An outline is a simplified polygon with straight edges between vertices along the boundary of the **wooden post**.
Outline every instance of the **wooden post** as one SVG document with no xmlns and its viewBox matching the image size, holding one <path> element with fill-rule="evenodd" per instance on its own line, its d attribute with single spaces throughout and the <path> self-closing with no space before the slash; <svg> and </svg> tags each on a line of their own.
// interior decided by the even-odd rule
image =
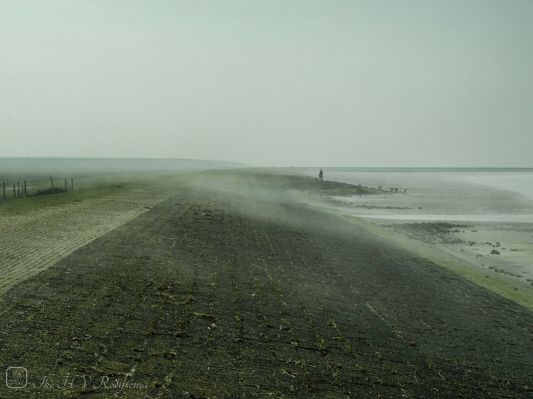
<svg viewBox="0 0 533 399">
<path fill-rule="evenodd" d="M 3 200 L 6 200 L 6 184 L 4 181 L 2 184 L 3 198 Z"/>
<path fill-rule="evenodd" d="M 71 178 L 71 191 L 74 191 L 74 178 Z"/>
<path fill-rule="evenodd" d="M 51 186 L 53 189 L 54 187 L 54 181 L 52 176 L 50 176 Z"/>
<path fill-rule="evenodd" d="M 24 180 L 23 185 L 23 195 L 26 196 L 27 196 L 27 184 L 26 180 Z"/>
<path fill-rule="evenodd" d="M 20 181 L 17 181 L 17 196 L 19 197 L 21 196 L 20 187 Z"/>
<path fill-rule="evenodd" d="M 14 182 L 13 187 L 13 197 L 16 198 L 16 185 Z"/>
<path fill-rule="evenodd" d="M 67 192 L 67 178 L 65 178 L 64 181 L 64 191 Z"/>
</svg>

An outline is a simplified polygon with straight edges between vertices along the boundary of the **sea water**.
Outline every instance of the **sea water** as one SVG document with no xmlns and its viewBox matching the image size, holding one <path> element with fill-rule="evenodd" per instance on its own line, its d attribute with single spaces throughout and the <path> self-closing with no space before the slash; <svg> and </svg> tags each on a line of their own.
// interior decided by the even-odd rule
<svg viewBox="0 0 533 399">
<path fill-rule="evenodd" d="M 324 170 L 326 180 L 332 180 L 375 187 L 381 186 L 384 191 L 389 191 L 391 187 L 400 189 L 394 193 L 336 198 L 345 204 L 350 213 L 370 218 L 404 220 L 431 221 L 512 222 L 533 223 L 533 169 L 445 169 L 433 168 L 429 169 L 419 168 L 399 169 L 385 168 L 333 168 Z M 315 170 L 307 170 L 306 174 L 313 175 Z"/>
</svg>

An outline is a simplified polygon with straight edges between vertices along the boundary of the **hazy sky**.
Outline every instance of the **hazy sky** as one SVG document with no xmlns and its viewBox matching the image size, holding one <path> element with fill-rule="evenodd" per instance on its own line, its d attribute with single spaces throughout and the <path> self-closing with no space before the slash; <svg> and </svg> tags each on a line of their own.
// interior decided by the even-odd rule
<svg viewBox="0 0 533 399">
<path fill-rule="evenodd" d="M 234 160 L 255 165 L 383 166 L 533 166 L 533 0 L 358 1 L 354 0 L 221 0 L 217 1 L 109 0 L 0 0 L 0 156 L 173 157 Z"/>
</svg>

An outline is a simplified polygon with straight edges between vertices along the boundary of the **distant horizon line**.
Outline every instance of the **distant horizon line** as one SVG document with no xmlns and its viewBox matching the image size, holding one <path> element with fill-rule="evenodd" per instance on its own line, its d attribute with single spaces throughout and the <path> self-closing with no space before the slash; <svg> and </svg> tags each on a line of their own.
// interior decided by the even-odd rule
<svg viewBox="0 0 533 399">
<path fill-rule="evenodd" d="M 299 166 L 289 165 L 252 165 L 237 161 L 214 159 L 188 158 L 166 157 L 136 157 L 84 156 L 77 157 L 69 156 L 0 156 L 0 160 L 25 160 L 29 159 L 40 160 L 150 160 L 183 161 L 218 162 L 231 163 L 241 165 L 244 167 L 257 168 L 272 168 L 295 169 L 311 168 L 334 169 L 379 169 L 388 170 L 395 169 L 408 170 L 419 169 L 460 170 L 485 169 L 500 170 L 504 169 L 509 170 L 533 170 L 533 166 L 463 166 L 385 166 L 336 166 L 304 165 Z"/>
</svg>

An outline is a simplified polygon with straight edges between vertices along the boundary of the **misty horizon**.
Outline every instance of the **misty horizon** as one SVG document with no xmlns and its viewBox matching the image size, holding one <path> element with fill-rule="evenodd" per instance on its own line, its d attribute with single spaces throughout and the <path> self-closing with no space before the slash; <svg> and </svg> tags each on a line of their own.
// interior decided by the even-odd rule
<svg viewBox="0 0 533 399">
<path fill-rule="evenodd" d="M 290 165 L 253 165 L 235 161 L 223 159 L 207 159 L 164 157 L 96 157 L 42 156 L 37 157 L 25 156 L 26 157 L 19 156 L 11 157 L 3 155 L 0 159 L 0 168 L 2 161 L 21 161 L 25 160 L 38 161 L 138 161 L 172 161 L 216 163 L 230 167 L 245 168 L 270 168 L 289 169 L 293 168 L 298 169 L 321 169 L 319 168 L 334 170 L 346 169 L 377 170 L 381 169 L 386 170 L 421 170 L 425 169 L 432 170 L 488 170 L 514 170 L 518 171 L 522 170 L 527 171 L 533 170 L 533 166 L 501 166 L 497 165 L 477 166 L 459 165 L 429 166 L 391 165 L 387 166 L 373 165 L 364 166 L 352 165 L 337 165 L 305 164 L 296 166 Z"/>
</svg>

